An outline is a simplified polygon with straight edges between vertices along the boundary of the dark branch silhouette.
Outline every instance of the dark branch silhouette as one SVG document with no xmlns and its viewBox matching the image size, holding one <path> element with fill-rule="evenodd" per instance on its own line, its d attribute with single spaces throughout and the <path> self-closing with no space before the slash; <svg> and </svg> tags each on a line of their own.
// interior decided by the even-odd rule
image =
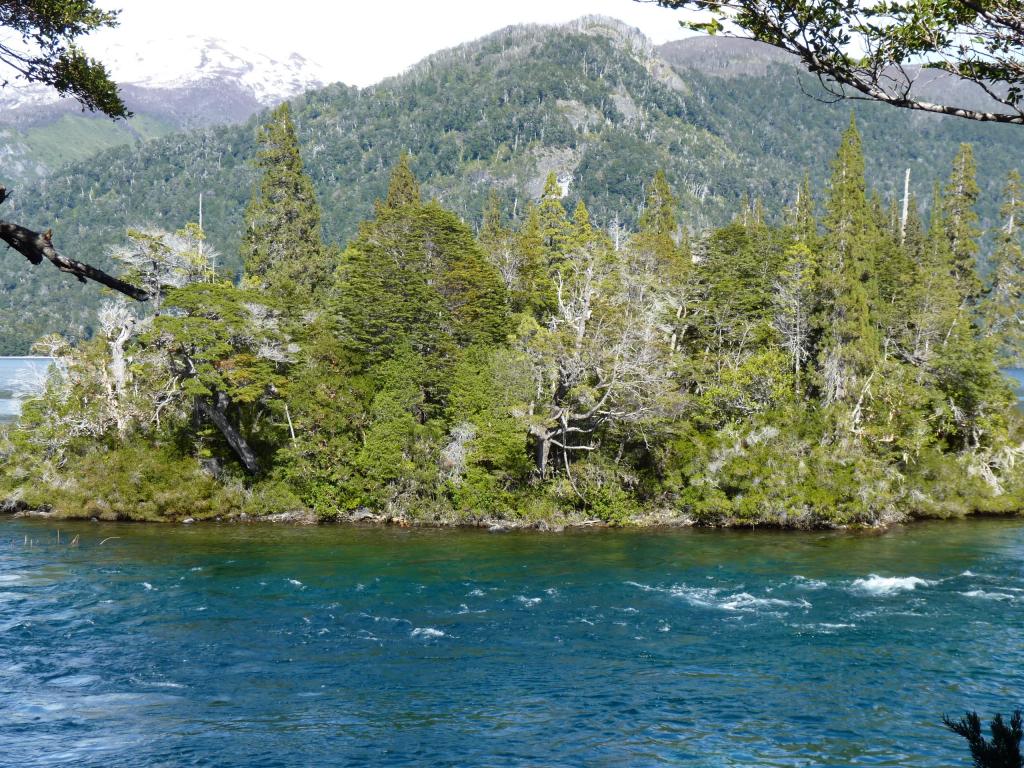
<svg viewBox="0 0 1024 768">
<path fill-rule="evenodd" d="M 966 712 L 964 717 L 954 721 L 947 714 L 942 717 L 945 726 L 965 739 L 968 743 L 975 768 L 1024 768 L 1024 758 L 1021 753 L 1020 747 L 1024 731 L 1022 724 L 1022 712 L 1018 710 L 1013 713 L 1008 725 L 1004 722 L 1001 714 L 997 714 L 990 724 L 992 739 L 988 740 L 982 734 L 981 722 L 977 713 L 972 711 Z"/>
<path fill-rule="evenodd" d="M 95 267 L 65 256 L 56 249 L 52 242 L 52 230 L 40 233 L 10 222 L 0 220 L 0 240 L 24 256 L 33 265 L 39 265 L 44 258 L 48 260 L 61 271 L 73 275 L 82 283 L 91 280 L 138 301 L 146 301 L 150 295 L 143 289 L 119 279 Z M 11 194 L 7 189 L 0 185 L 0 203 L 4 202 Z"/>
</svg>

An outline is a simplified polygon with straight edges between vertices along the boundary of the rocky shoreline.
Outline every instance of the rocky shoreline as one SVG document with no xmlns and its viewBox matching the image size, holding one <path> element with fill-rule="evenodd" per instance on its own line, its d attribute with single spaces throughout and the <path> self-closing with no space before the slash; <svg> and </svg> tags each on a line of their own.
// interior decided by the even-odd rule
<svg viewBox="0 0 1024 768">
<path fill-rule="evenodd" d="M 582 517 L 569 517 L 556 520 L 513 520 L 485 517 L 473 519 L 455 518 L 421 519 L 399 515 L 377 514 L 367 509 L 356 510 L 348 515 L 332 519 L 319 518 L 312 510 L 297 510 L 260 516 L 244 514 L 196 518 L 187 516 L 155 520 L 108 516 L 78 516 L 59 513 L 47 507 L 33 508 L 21 500 L 0 500 L 0 517 L 27 518 L 58 521 L 154 523 L 160 525 L 232 524 L 253 525 L 319 526 L 344 525 L 369 528 L 482 529 L 492 532 L 530 531 L 548 533 L 594 529 L 628 528 L 653 530 L 691 528 L 774 531 L 839 531 L 880 533 L 911 523 L 940 519 L 958 520 L 983 517 L 1020 517 L 1024 511 L 997 514 L 977 512 L 962 517 L 942 518 L 924 516 L 882 520 L 872 524 L 838 524 L 820 520 L 810 525 L 805 518 L 792 524 L 782 524 L 777 521 L 730 520 L 713 523 L 697 520 L 687 515 L 668 512 L 652 513 L 621 523 Z"/>
</svg>

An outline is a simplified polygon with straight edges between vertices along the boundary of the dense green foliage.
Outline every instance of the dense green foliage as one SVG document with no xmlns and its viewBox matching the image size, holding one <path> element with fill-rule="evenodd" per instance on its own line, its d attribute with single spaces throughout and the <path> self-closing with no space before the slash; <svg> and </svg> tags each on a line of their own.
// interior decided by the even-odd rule
<svg viewBox="0 0 1024 768">
<path fill-rule="evenodd" d="M 655 0 L 661 6 L 698 13 L 682 23 L 689 28 L 713 34 L 727 30 L 740 32 L 795 55 L 811 72 L 817 73 L 838 98 L 850 93 L 900 107 L 987 122 L 1024 124 L 1024 66 L 1024 13 L 1018 0 L 987 0 L 978 3 L 959 0 L 869 0 L 853 3 L 843 0 Z M 938 100 L 915 88 L 921 66 L 944 72 L 948 86 Z M 964 96 L 963 89 L 955 86 L 969 84 L 983 102 L 980 106 Z"/>
<path fill-rule="evenodd" d="M 927 226 L 909 203 L 905 221 L 868 190 L 862 136 L 851 119 L 834 160 L 819 219 L 810 182 L 774 225 L 758 200 L 748 200 L 731 223 L 691 238 L 677 216 L 678 203 L 664 173 L 654 173 L 633 231 L 599 229 L 581 200 L 570 215 L 554 172 L 517 221 L 491 196 L 478 234 L 436 200 L 425 201 L 407 155 L 400 156 L 385 193 L 342 253 L 326 247 L 317 232 L 319 208 L 296 152 L 294 124 L 283 106 L 260 133 L 256 192 L 246 212 L 245 275 L 237 286 L 210 270 L 201 232 L 192 225 L 174 235 L 135 232 L 120 257 L 153 295 L 154 315 L 140 316 L 123 301 L 104 304 L 94 339 L 73 348 L 57 337 L 40 342 L 59 361 L 47 390 L 5 439 L 4 492 L 67 514 L 170 517 L 311 509 L 324 519 L 368 515 L 413 522 L 657 521 L 794 526 L 884 523 L 919 517 L 1018 511 L 1024 498 L 1021 433 L 1015 398 L 996 365 L 996 349 L 1016 349 L 1016 338 L 1001 332 L 991 303 L 1022 279 L 1019 232 L 1013 225 L 999 230 L 1000 267 L 986 283 L 977 274 L 976 184 L 969 146 L 961 147 L 948 182 L 936 190 Z M 1011 175 L 1007 216 L 1014 216 L 1017 180 Z"/>
<path fill-rule="evenodd" d="M 98 8 L 94 0 L 6 0 L 0 3 L 0 25 L 6 32 L 0 44 L 0 62 L 18 75 L 29 82 L 41 83 L 53 87 L 59 94 L 74 97 L 86 108 L 116 118 L 124 118 L 130 115 L 107 71 L 101 63 L 88 57 L 77 44 L 78 39 L 100 29 L 117 26 L 117 13 Z"/>
<path fill-rule="evenodd" d="M 584 199 L 592 221 L 601 228 L 635 226 L 650 181 L 661 168 L 676 195 L 676 217 L 692 232 L 727 223 L 745 195 L 781 205 L 792 202 L 804 169 L 820 189 L 830 171 L 824 162 L 849 117 L 845 107 L 809 101 L 817 84 L 787 64 L 769 64 L 767 71 L 727 78 L 669 61 L 635 34 L 606 21 L 561 28 L 516 28 L 432 57 L 400 76 L 363 90 L 335 85 L 293 102 L 292 111 L 302 159 L 322 207 L 322 232 L 330 244 L 347 242 L 386 192 L 389 169 L 404 150 L 424 189 L 465 221 L 477 224 L 493 190 L 510 219 L 523 220 L 528 202 L 539 198 L 550 170 L 570 185 L 565 203 L 570 212 Z M 258 123 L 204 130 L 110 151 L 57 172 L 38 190 L 20 189 L 12 200 L 23 223 L 41 230 L 53 226 L 56 240 L 68 254 L 107 269 L 109 249 L 122 241 L 126 229 L 152 227 L 173 230 L 196 218 L 200 193 L 204 193 L 204 224 L 212 245 L 226 256 L 219 265 L 234 275 L 240 271 L 245 209 L 255 182 Z M 925 200 L 963 141 L 974 144 L 979 182 L 978 213 L 986 230 L 997 217 L 1006 157 L 1024 153 L 1024 134 L 1009 126 L 983 126 L 865 105 L 857 117 L 867 145 L 880 148 L 866 159 L 873 186 L 886 198 L 901 194 L 904 168 L 913 168 L 912 187 Z M 37 337 L 58 331 L 78 339 L 92 337 L 101 293 L 84 290 L 61 274 L 29 269 L 12 253 L 0 265 L 0 353 L 25 352 Z"/>
</svg>

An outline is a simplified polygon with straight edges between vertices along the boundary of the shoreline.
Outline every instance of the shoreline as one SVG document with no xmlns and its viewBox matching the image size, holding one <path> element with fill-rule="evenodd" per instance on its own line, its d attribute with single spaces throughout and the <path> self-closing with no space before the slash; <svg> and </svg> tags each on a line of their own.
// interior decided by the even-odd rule
<svg viewBox="0 0 1024 768">
<path fill-rule="evenodd" d="M 483 517 L 476 520 L 426 520 L 374 514 L 366 509 L 345 517 L 324 520 L 308 509 L 262 516 L 240 515 L 195 518 L 186 516 L 181 518 L 144 519 L 127 517 L 113 518 L 61 514 L 46 508 L 32 509 L 22 502 L 7 499 L 0 502 L 0 517 L 67 522 L 119 523 L 164 525 L 272 525 L 294 527 L 332 527 L 474 530 L 485 530 L 492 533 L 515 532 L 555 533 L 589 530 L 643 530 L 647 531 L 691 529 L 782 533 L 791 532 L 835 532 L 880 534 L 919 523 L 997 518 L 1024 518 L 1024 510 L 1009 512 L 978 511 L 963 515 L 945 517 L 927 516 L 909 516 L 904 519 L 873 523 L 793 525 L 784 525 L 777 522 L 733 520 L 716 523 L 702 522 L 691 517 L 650 514 L 621 524 L 589 518 L 551 520 L 511 520 Z"/>
</svg>

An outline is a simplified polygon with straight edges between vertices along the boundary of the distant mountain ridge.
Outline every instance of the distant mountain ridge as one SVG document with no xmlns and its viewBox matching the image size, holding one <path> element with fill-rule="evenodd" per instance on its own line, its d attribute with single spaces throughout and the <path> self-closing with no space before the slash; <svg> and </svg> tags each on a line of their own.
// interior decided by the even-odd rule
<svg viewBox="0 0 1024 768">
<path fill-rule="evenodd" d="M 334 84 L 292 100 L 304 159 L 324 209 L 324 231 L 329 240 L 343 243 L 372 212 L 374 199 L 384 194 L 388 173 L 402 151 L 408 151 L 425 191 L 471 223 L 477 222 L 490 189 L 500 192 L 509 216 L 521 215 L 528 201 L 537 197 L 546 174 L 553 171 L 563 183 L 568 207 L 583 199 L 597 225 L 633 224 L 648 181 L 663 168 L 679 199 L 679 216 L 697 233 L 736 214 L 742 196 L 761 197 L 772 216 L 791 201 L 805 171 L 821 190 L 841 133 L 854 109 L 865 144 L 870 185 L 889 198 L 900 193 L 905 168 L 911 168 L 914 191 L 925 207 L 934 182 L 943 180 L 960 141 L 975 143 L 984 220 L 993 220 L 1007 169 L 1024 155 L 1024 132 L 1012 126 L 987 126 L 861 102 L 823 103 L 807 96 L 819 87 L 813 77 L 755 44 L 694 38 L 658 48 L 637 31 L 614 20 L 589 17 L 567 25 L 511 27 L 470 43 L 434 54 L 402 74 L 363 89 Z M 198 129 L 107 151 L 59 170 L 14 199 L 20 218 L 40 229 L 53 226 L 57 244 L 78 257 L 108 267 L 107 248 L 123 240 L 126 227 L 149 224 L 173 230 L 196 218 L 199 193 L 204 193 L 205 222 L 211 243 L 224 255 L 221 263 L 235 268 L 244 208 L 252 190 L 257 116 L 243 124 Z M 22 351 L 44 332 L 59 331 L 75 336 L 89 336 L 100 291 L 73 283 L 52 269 L 30 269 L 10 253 L 0 264 L 0 351 Z"/>
<path fill-rule="evenodd" d="M 136 117 L 116 123 L 104 117 L 83 112 L 75 100 L 60 99 L 53 89 L 38 85 L 11 84 L 0 91 L 0 179 L 8 184 L 30 182 L 43 177 L 65 162 L 86 159 L 100 150 L 166 135 L 179 130 L 242 122 L 262 109 L 326 84 L 327 77 L 320 67 L 296 53 L 280 60 L 208 37 L 192 36 L 181 39 L 148 41 L 128 47 L 114 47 L 104 59 L 120 86 L 125 102 Z"/>
</svg>

